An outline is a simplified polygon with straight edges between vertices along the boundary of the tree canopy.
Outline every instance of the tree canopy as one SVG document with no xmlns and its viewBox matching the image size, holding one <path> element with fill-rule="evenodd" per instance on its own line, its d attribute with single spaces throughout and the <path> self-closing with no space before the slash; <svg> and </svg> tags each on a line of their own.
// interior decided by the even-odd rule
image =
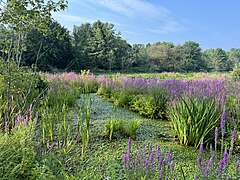
<svg viewBox="0 0 240 180">
<path fill-rule="evenodd" d="M 215 71 L 230 71 L 240 60 L 240 48 L 233 48 L 227 51 L 220 48 L 212 49 L 202 50 L 199 43 L 194 41 L 188 41 L 182 44 L 174 44 L 170 42 L 157 42 L 153 44 L 130 44 L 122 38 L 120 32 L 117 32 L 113 24 L 105 22 L 97 21 L 93 23 L 85 23 L 74 26 L 70 31 L 52 18 L 52 12 L 63 10 L 67 7 L 66 1 L 62 0 L 56 1 L 50 0 L 46 1 L 40 0 L 13 0 L 9 1 L 1 1 L 0 16 L 0 55 L 5 61 L 11 51 L 11 56 L 18 66 L 31 66 L 35 64 L 39 70 L 43 71 L 64 70 L 74 70 L 79 72 L 82 69 L 90 69 L 94 71 L 118 71 L 123 72 L 127 71 L 148 72 L 161 72 L 165 71 L 186 72 Z"/>
</svg>

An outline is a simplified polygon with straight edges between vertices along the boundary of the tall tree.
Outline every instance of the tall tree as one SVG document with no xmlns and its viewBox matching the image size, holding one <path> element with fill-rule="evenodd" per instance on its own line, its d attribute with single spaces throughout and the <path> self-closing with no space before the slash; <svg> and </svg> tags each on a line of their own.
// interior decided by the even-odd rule
<svg viewBox="0 0 240 180">
<path fill-rule="evenodd" d="M 215 50 L 211 48 L 212 49 L 208 49 L 202 52 L 202 57 L 204 61 L 206 64 L 206 69 L 207 71 L 211 71 L 214 70 L 214 62 L 213 64 L 214 54 Z"/>
<path fill-rule="evenodd" d="M 164 42 L 160 42 L 156 43 L 147 47 L 147 52 L 149 60 L 152 65 L 152 69 L 154 69 L 161 72 L 164 71 L 172 71 L 174 70 L 173 66 L 174 68 L 173 50 L 174 46 L 172 43 Z"/>
<path fill-rule="evenodd" d="M 89 43 L 92 37 L 92 27 L 90 23 L 85 23 L 80 26 L 74 26 L 73 31 L 73 41 L 74 51 L 74 55 L 76 66 L 77 68 L 82 69 L 87 69 L 91 68 L 92 64 L 91 60 L 88 55 L 88 54 L 90 50 Z"/>
<path fill-rule="evenodd" d="M 229 65 L 229 69 L 233 69 L 237 63 L 238 64 L 240 61 L 240 48 L 231 48 L 229 52 L 227 53 L 228 57 Z"/>
<path fill-rule="evenodd" d="M 112 63 L 112 59 L 110 58 L 114 58 L 112 54 L 111 49 L 113 48 L 115 39 L 115 33 L 114 26 L 113 24 L 105 23 L 102 22 L 98 20 L 99 21 L 94 22 L 92 26 L 92 38 L 90 39 L 90 43 L 89 45 L 90 51 L 88 54 L 93 61 L 94 65 L 99 69 L 111 69 Z"/>
<path fill-rule="evenodd" d="M 229 67 L 227 53 L 223 50 L 224 49 L 218 48 L 214 51 L 213 58 L 213 66 L 215 71 L 221 71 L 219 72 L 228 71 L 229 69 Z"/>
<path fill-rule="evenodd" d="M 202 58 L 201 49 L 199 43 L 191 41 L 186 41 L 182 46 L 182 64 L 181 64 L 184 71 L 188 72 L 192 71 L 197 72 L 195 71 L 200 71 L 204 69 L 205 69 L 205 63 Z"/>
<path fill-rule="evenodd" d="M 50 24 L 49 23 L 49 28 L 52 32 L 51 34 L 47 34 L 45 35 L 37 30 L 33 30 L 27 34 L 27 46 L 26 50 L 23 54 L 23 63 L 21 64 L 30 66 L 33 64 L 35 64 L 35 60 L 37 57 L 41 41 L 43 41 L 42 52 L 40 57 L 39 58 L 40 60 L 37 65 L 38 69 L 44 71 L 50 71 L 54 69 L 55 68 L 60 69 L 64 69 L 68 67 L 71 68 L 70 66 L 73 59 L 73 50 L 71 42 L 71 37 L 68 30 L 60 25 L 58 22 L 55 21 Z"/>
<path fill-rule="evenodd" d="M 11 120 L 12 105 L 13 94 L 12 96 L 12 63 L 14 62 L 20 64 L 21 56 L 24 49 L 24 42 L 26 33 L 34 29 L 40 31 L 44 33 L 50 33 L 47 26 L 52 20 L 51 12 L 56 11 L 63 10 L 66 6 L 65 0 L 55 1 L 51 0 L 47 1 L 41 0 L 11 0 L 5 1 L 1 0 L 0 3 L 0 20 L 1 24 L 7 28 L 12 30 L 11 38 L 9 45 L 5 48 L 3 48 L 4 52 L 2 52 L 7 54 L 6 58 L 4 59 L 7 63 L 7 72 L 2 76 L 7 78 L 7 108 L 6 112 L 5 123 Z M 31 92 L 32 86 L 34 80 L 34 76 L 32 76 L 32 80 L 29 86 L 29 90 L 26 96 L 26 100 L 22 106 L 25 107 L 28 97 Z M 42 42 L 39 48 L 39 53 L 43 44 Z M 37 62 L 39 56 L 37 56 Z"/>
</svg>

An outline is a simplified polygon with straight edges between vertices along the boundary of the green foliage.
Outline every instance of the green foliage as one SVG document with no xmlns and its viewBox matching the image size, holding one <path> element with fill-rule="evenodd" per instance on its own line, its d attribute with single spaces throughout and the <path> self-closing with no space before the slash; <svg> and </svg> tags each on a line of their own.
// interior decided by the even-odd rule
<svg viewBox="0 0 240 180">
<path fill-rule="evenodd" d="M 182 66 L 182 70 L 188 72 L 193 72 L 200 71 L 204 69 L 205 69 L 205 63 L 202 58 L 201 55 L 202 57 L 201 49 L 199 43 L 198 43 L 191 41 L 187 41 L 189 42 L 185 42 L 182 46 L 182 60 L 181 64 Z"/>
<path fill-rule="evenodd" d="M 112 140 L 113 134 L 118 133 L 116 132 L 120 131 L 122 124 L 122 120 L 116 119 L 108 119 L 106 122 L 106 123 L 105 127 L 107 136 L 109 136 L 110 141 Z"/>
<path fill-rule="evenodd" d="M 134 98 L 131 102 L 131 104 L 130 109 L 139 113 L 139 114 L 150 118 L 166 120 L 166 112 L 168 99 L 167 97 L 167 93 L 165 89 L 162 89 L 158 87 L 154 87 L 146 94 L 144 94 L 136 96 Z"/>
<path fill-rule="evenodd" d="M 11 118 L 15 118 L 16 114 L 20 112 L 20 111 L 23 112 L 29 109 L 26 108 L 29 107 L 33 100 L 40 92 L 43 88 L 44 88 L 45 84 L 41 79 L 39 75 L 34 73 L 31 69 L 24 67 L 18 68 L 16 64 L 15 63 L 11 63 L 10 68 L 12 72 L 11 73 L 11 84 L 10 88 L 11 108 Z M 8 98 L 8 81 L 9 83 L 8 70 L 7 63 L 0 61 L 0 97 L 1 101 L 6 103 Z M 7 111 L 7 106 L 1 105 L 3 103 L 0 103 L 0 112 L 3 112 L 2 114 L 0 113 L 1 117 L 0 118 L 3 118 L 4 114 L 5 116 Z"/>
<path fill-rule="evenodd" d="M 23 52 L 21 65 L 27 66 L 31 66 L 34 64 L 36 64 L 38 68 L 38 70 L 51 72 L 55 69 L 60 69 L 60 70 L 72 68 L 73 62 L 72 63 L 73 57 L 73 51 L 71 41 L 71 37 L 68 30 L 55 21 L 49 23 L 48 27 L 51 33 L 45 34 L 40 31 L 35 30 L 31 30 L 26 36 L 26 50 Z M 37 64 L 36 63 L 37 59 Z"/>
<path fill-rule="evenodd" d="M 121 89 L 123 90 L 115 91 L 113 92 L 112 95 L 113 100 L 115 105 L 119 107 L 124 107 L 129 108 L 131 103 L 134 98 L 134 95 L 137 93 L 133 90 L 129 89 Z"/>
<path fill-rule="evenodd" d="M 96 69 L 110 70 L 108 71 L 122 69 L 130 64 L 128 56 L 130 49 L 130 45 L 117 34 L 114 29 L 114 25 L 109 23 L 104 23 L 100 21 L 97 21 L 92 24 L 86 23 L 78 27 L 74 25 L 73 32 L 73 41 L 75 54 L 75 58 L 76 64 L 79 69 Z"/>
<path fill-rule="evenodd" d="M 147 54 L 149 61 L 151 65 L 151 71 L 156 72 L 168 71 L 172 71 L 176 70 L 175 60 L 177 60 L 174 57 L 174 53 L 173 53 L 175 49 L 172 43 L 162 42 L 164 43 L 162 43 L 159 42 L 152 45 L 149 45 L 146 49 Z"/>
<path fill-rule="evenodd" d="M 231 75 L 234 80 L 240 80 L 240 62 L 238 63 L 237 63 L 233 69 L 233 70 Z"/>
<path fill-rule="evenodd" d="M 191 97 L 182 97 L 181 100 L 176 100 L 168 109 L 168 116 L 172 123 L 175 131 L 181 144 L 186 145 L 192 145 L 198 147 L 203 139 L 206 144 L 210 142 L 214 139 L 214 135 L 213 131 L 215 127 L 219 124 L 222 111 L 218 108 L 216 104 L 214 99 L 202 99 Z"/>
<path fill-rule="evenodd" d="M 35 171 L 38 167 L 36 146 L 38 146 L 38 142 L 36 141 L 35 132 L 35 125 L 37 120 L 32 119 L 28 120 L 28 117 L 19 117 L 19 119 L 23 119 L 25 121 L 17 121 L 17 123 L 10 133 L 1 134 L 0 139 L 0 178 L 3 179 L 35 179 Z"/>
<path fill-rule="evenodd" d="M 114 90 L 113 91 L 113 87 L 110 82 L 105 82 L 107 83 L 101 83 L 97 91 L 97 94 L 102 95 L 107 98 L 111 98 L 112 94 Z"/>
<path fill-rule="evenodd" d="M 228 57 L 226 53 L 223 49 L 219 48 L 215 49 L 217 50 L 214 50 L 213 54 L 212 63 L 213 70 L 221 72 L 227 71 L 231 70 L 229 68 L 229 64 Z"/>
<path fill-rule="evenodd" d="M 132 139 L 136 139 L 136 132 L 139 126 L 140 122 L 140 120 L 138 119 L 131 120 L 125 119 L 109 119 L 106 121 L 105 130 L 106 128 L 106 133 L 110 140 L 111 141 L 113 137 L 113 135 L 119 132 L 120 133 L 123 135 L 128 136 L 126 137 L 131 137 Z"/>
<path fill-rule="evenodd" d="M 54 87 L 48 89 L 47 95 L 44 101 L 45 101 L 45 104 L 43 105 L 50 107 L 60 107 L 64 104 L 68 107 L 73 107 L 75 105 L 76 101 L 76 100 L 80 95 L 79 91 L 78 91 L 74 89 L 67 89 L 63 87 L 58 87 L 60 88 Z"/>
<path fill-rule="evenodd" d="M 140 122 L 140 120 L 138 119 L 134 119 L 136 120 L 127 120 L 123 121 L 123 123 L 121 127 L 121 130 L 123 133 L 124 134 L 128 137 L 133 138 L 131 139 L 136 139 L 136 132 L 139 126 Z"/>
<path fill-rule="evenodd" d="M 48 28 L 46 26 L 52 19 L 51 12 L 55 12 L 60 10 L 64 10 L 67 6 L 66 1 L 64 0 L 60 0 L 56 2 L 50 0 L 46 2 L 41 0 L 27 0 L 25 1 L 17 0 L 6 1 L 6 7 L 4 2 L 1 2 L 1 6 L 2 4 L 4 8 L 0 12 L 0 21 L 4 24 L 9 26 L 15 30 L 18 31 L 26 31 L 24 32 L 34 29 L 40 30 L 43 32 L 49 32 Z"/>
</svg>

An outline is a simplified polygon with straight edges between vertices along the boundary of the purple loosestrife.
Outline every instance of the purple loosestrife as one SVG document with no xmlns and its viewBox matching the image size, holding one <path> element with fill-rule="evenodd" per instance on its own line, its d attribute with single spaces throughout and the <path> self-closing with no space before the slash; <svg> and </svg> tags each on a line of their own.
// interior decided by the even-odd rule
<svg viewBox="0 0 240 180">
<path fill-rule="evenodd" d="M 168 162 L 171 162 L 172 158 L 172 155 L 170 151 L 168 151 Z"/>
<path fill-rule="evenodd" d="M 220 126 L 222 131 L 223 136 L 224 136 L 225 130 L 225 126 L 226 114 L 225 107 L 224 109 L 221 116 L 221 122 Z"/>
<path fill-rule="evenodd" d="M 160 175 L 159 179 L 162 180 L 163 178 L 163 169 L 160 170 Z"/>
<path fill-rule="evenodd" d="M 217 127 L 215 129 L 215 140 L 214 138 L 215 146 L 215 153 L 217 150 L 217 145 L 218 137 L 218 133 L 219 131 Z"/>
<path fill-rule="evenodd" d="M 128 143 L 128 147 L 130 151 L 132 144 L 132 143 L 131 139 L 129 137 Z"/>
<path fill-rule="evenodd" d="M 236 170 L 236 178 L 238 175 L 240 164 L 238 160 L 236 162 L 235 172 Z"/>
<path fill-rule="evenodd" d="M 219 165 L 217 172 L 217 176 L 220 177 L 222 176 L 222 174 L 224 166 L 224 161 L 222 160 L 220 160 Z"/>
<path fill-rule="evenodd" d="M 129 162 L 130 164 L 129 157 L 128 153 L 124 153 L 124 165 L 127 170 L 129 167 Z"/>
<path fill-rule="evenodd" d="M 205 177 L 208 178 L 209 176 L 209 172 L 208 168 L 205 172 Z"/>
<path fill-rule="evenodd" d="M 224 109 L 222 113 L 220 127 L 221 127 L 222 135 L 222 143 L 221 150 L 221 154 L 223 154 L 223 149 L 224 141 L 223 143 L 224 139 L 225 131 L 225 125 L 226 115 L 225 106 Z"/>
<path fill-rule="evenodd" d="M 231 146 L 229 152 L 229 156 L 233 155 L 232 154 L 233 149 L 234 145 L 234 141 L 237 136 L 237 131 L 235 130 L 232 131 L 231 142 Z"/>
<path fill-rule="evenodd" d="M 229 156 L 228 155 L 227 150 L 226 148 L 223 156 L 223 161 L 225 166 L 229 165 L 228 164 L 228 160 Z"/>
<path fill-rule="evenodd" d="M 33 113 L 32 109 L 32 105 L 31 103 L 29 110 L 29 118 L 32 119 L 32 111 Z"/>
<path fill-rule="evenodd" d="M 200 145 L 199 150 L 197 162 L 200 167 L 202 166 L 202 155 L 204 150 L 203 145 L 203 140 Z"/>
</svg>

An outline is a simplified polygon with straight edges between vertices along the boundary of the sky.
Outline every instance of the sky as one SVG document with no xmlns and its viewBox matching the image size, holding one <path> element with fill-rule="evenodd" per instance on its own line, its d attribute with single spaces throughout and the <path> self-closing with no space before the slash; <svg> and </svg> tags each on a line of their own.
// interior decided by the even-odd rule
<svg viewBox="0 0 240 180">
<path fill-rule="evenodd" d="M 202 49 L 217 48 L 222 48 L 226 50 L 233 48 L 240 48 L 240 0 L 233 0 L 229 1 L 225 0 L 68 0 L 68 8 L 64 11 L 58 12 L 53 14 L 54 18 L 71 31 L 74 25 L 79 26 L 83 23 L 87 22 L 92 23 L 98 20 L 114 24 L 115 31 L 121 33 L 122 38 L 126 40 L 131 44 L 143 44 L 159 42 L 173 42 L 175 45 L 182 44 L 187 41 L 195 41 L 199 43 Z"/>
</svg>

